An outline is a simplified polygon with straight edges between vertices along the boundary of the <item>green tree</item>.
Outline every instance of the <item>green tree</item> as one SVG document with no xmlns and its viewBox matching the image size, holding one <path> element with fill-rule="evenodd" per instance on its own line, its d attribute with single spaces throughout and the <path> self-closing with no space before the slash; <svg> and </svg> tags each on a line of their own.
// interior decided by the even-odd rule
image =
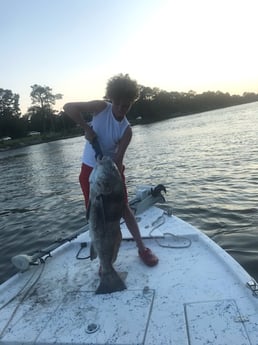
<svg viewBox="0 0 258 345">
<path fill-rule="evenodd" d="M 53 94 L 51 88 L 47 86 L 42 86 L 35 84 L 31 86 L 32 90 L 30 94 L 32 101 L 33 106 L 29 110 L 31 125 L 33 122 L 37 123 L 35 130 L 39 130 L 44 133 L 49 130 L 55 131 L 55 111 L 52 106 L 55 105 L 56 101 L 62 98 L 62 94 Z"/>
<path fill-rule="evenodd" d="M 20 111 L 19 104 L 19 96 L 18 94 L 14 94 L 11 90 L 5 89 L 1 89 L 0 87 L 0 116 L 6 116 L 6 115 L 15 117 L 19 117 L 21 113 Z"/>
<path fill-rule="evenodd" d="M 5 137 L 7 136 L 13 138 L 18 138 L 22 136 L 26 133 L 26 123 L 21 117 L 20 119 L 21 114 L 19 106 L 19 95 L 14 93 L 10 90 L 0 88 L 0 137 Z"/>
</svg>

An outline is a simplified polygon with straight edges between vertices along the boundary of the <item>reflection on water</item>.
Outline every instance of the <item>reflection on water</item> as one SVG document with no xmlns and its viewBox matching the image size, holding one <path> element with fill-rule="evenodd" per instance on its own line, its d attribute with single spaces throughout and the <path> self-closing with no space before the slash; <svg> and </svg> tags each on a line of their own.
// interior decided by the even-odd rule
<svg viewBox="0 0 258 345">
<path fill-rule="evenodd" d="M 133 195 L 136 185 L 164 183 L 168 189 L 167 198 L 172 206 L 175 214 L 201 229 L 230 253 L 254 276 L 258 279 L 258 245 L 257 226 L 258 220 L 257 193 L 258 115 L 258 103 L 245 105 L 169 120 L 159 123 L 134 127 L 134 136 L 126 157 L 126 173 L 129 195 Z M 72 233 L 84 224 L 85 214 L 83 200 L 78 181 L 80 161 L 85 138 L 79 137 L 24 148 L 0 153 L 0 181 L 1 185 L 0 204 L 1 225 L 0 242 L 1 249 L 0 272 L 0 282 L 15 272 L 9 261 L 12 256 L 22 252 L 30 253 L 61 237 Z"/>
<path fill-rule="evenodd" d="M 65 235 L 84 225 L 84 212 L 81 193 L 78 182 L 78 176 L 80 168 L 80 147 L 84 142 L 84 137 L 79 138 L 63 140 L 0 153 L 0 164 L 1 173 L 0 178 L 2 189 L 0 198 L 1 212 L 1 226 L 0 241 L 1 245 L 0 280 L 14 272 L 10 262 L 10 257 L 22 252 L 30 253 Z"/>
</svg>

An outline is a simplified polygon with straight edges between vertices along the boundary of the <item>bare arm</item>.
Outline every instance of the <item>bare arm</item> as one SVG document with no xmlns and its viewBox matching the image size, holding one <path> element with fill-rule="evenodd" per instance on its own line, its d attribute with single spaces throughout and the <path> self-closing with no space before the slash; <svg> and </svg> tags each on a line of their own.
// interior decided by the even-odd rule
<svg viewBox="0 0 258 345">
<path fill-rule="evenodd" d="M 91 142 L 94 139 L 96 135 L 95 133 L 86 122 L 83 118 L 82 113 L 85 112 L 93 113 L 94 116 L 106 108 L 107 104 L 105 101 L 97 100 L 98 101 L 80 102 L 76 102 L 66 103 L 63 108 L 66 114 L 85 130 L 85 138 Z"/>
<path fill-rule="evenodd" d="M 132 130 L 130 126 L 128 126 L 123 135 L 123 136 L 120 141 L 118 147 L 118 149 L 114 158 L 114 160 L 118 167 L 120 171 L 122 171 L 122 167 L 124 155 L 129 144 L 131 140 L 132 136 Z"/>
</svg>

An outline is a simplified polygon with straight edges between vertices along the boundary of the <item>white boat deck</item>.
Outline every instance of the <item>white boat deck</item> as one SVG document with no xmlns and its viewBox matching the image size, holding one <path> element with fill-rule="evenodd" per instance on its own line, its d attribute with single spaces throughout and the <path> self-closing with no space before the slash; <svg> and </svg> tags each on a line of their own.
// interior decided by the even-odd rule
<svg viewBox="0 0 258 345">
<path fill-rule="evenodd" d="M 162 209 L 152 207 L 144 213 L 137 216 L 145 244 L 152 249 L 159 258 L 159 264 L 152 268 L 147 267 L 139 260 L 136 247 L 127 230 L 122 224 L 123 239 L 115 267 L 125 280 L 127 290 L 105 295 L 94 295 L 99 281 L 98 271 L 99 265 L 98 260 L 81 260 L 75 259 L 83 243 L 88 243 L 87 247 L 83 247 L 79 255 L 85 257 L 89 256 L 89 232 L 85 233 L 54 251 L 51 258 L 46 259 L 45 264 L 31 267 L 29 271 L 16 275 L 0 286 L 0 344 L 35 344 L 39 345 L 54 344 L 111 344 L 128 345 L 145 344 L 202 345 L 206 344 L 219 345 L 258 345 L 258 299 L 246 285 L 252 278 L 229 255 L 198 230 L 174 216 L 170 217 Z"/>
</svg>

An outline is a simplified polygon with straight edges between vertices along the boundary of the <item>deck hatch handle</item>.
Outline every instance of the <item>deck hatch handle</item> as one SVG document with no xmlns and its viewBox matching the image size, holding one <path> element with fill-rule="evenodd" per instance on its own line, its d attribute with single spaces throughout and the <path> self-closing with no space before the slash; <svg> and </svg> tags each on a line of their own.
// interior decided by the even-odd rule
<svg viewBox="0 0 258 345">
<path fill-rule="evenodd" d="M 257 282 L 253 279 L 249 281 L 246 284 L 248 288 L 252 291 L 253 295 L 253 296 L 258 297 L 258 286 Z"/>
</svg>

